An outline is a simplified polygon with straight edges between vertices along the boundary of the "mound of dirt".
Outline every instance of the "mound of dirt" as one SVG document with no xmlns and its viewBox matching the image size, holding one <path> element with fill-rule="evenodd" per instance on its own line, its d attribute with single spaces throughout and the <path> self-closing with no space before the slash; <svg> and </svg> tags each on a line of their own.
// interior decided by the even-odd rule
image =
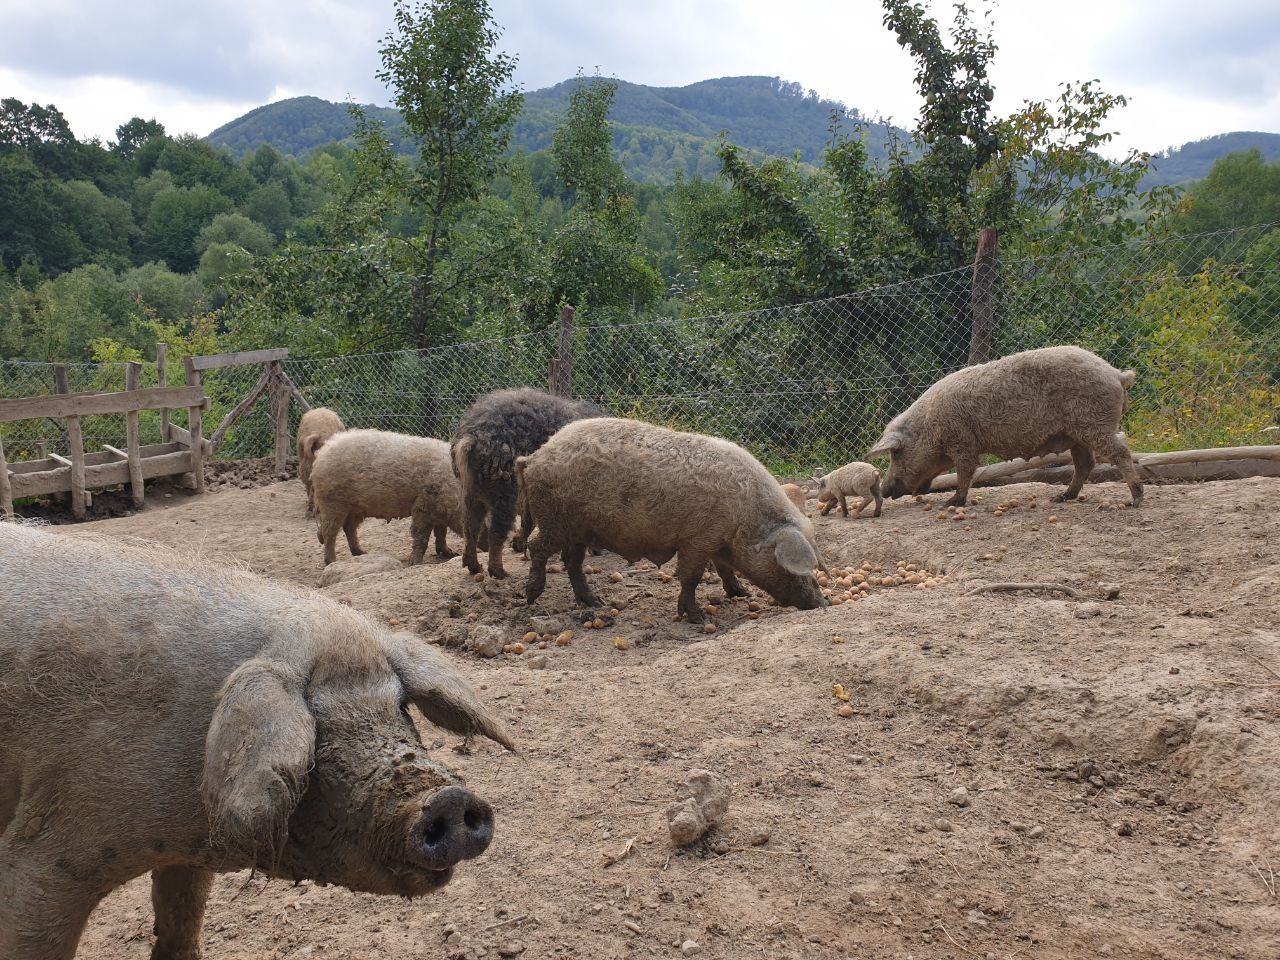
<svg viewBox="0 0 1280 960">
<path fill-rule="evenodd" d="M 1123 486 L 1090 485 L 1085 502 L 1051 505 L 1052 487 L 1026 484 L 979 492 L 964 513 L 945 509 L 945 495 L 887 502 L 881 519 L 814 518 L 837 605 L 808 613 L 778 607 L 757 589 L 749 599 L 727 600 L 713 579 L 699 589 L 715 632 L 674 620 L 677 586 L 665 571 L 608 555 L 588 558 L 589 580 L 609 606 L 590 612 L 577 608 L 562 572 L 532 609 L 521 598 L 527 563 L 511 555 L 508 580 L 475 582 L 457 562 L 428 562 L 334 584 L 323 592 L 449 649 L 521 742 L 519 758 L 485 746 L 469 754 L 423 723 L 424 741 L 498 811 L 494 846 L 439 893 L 415 904 L 239 874 L 217 879 L 203 931 L 206 953 L 226 960 L 279 956 L 422 958 L 676 956 L 690 940 L 708 957 L 1280 957 L 1280 918 L 1273 869 L 1280 866 L 1280 637 L 1276 632 L 1280 578 L 1280 481 L 1256 480 L 1150 488 L 1141 510 L 1126 509 Z M 298 482 L 157 501 L 142 513 L 63 530 L 147 537 L 315 589 L 323 560 Z M 94 914 L 81 955 L 112 960 L 147 956 L 151 921 L 148 886 L 142 879 L 109 896 Z M 672 850 L 665 814 L 688 770 L 708 769 L 732 785 L 734 803 L 719 826 L 686 850 Z M 408 560 L 408 520 L 364 525 L 364 547 Z M 1042 582 L 1073 590 L 971 592 L 976 585 Z M 473 635 L 499 645 L 492 659 L 474 651 Z"/>
</svg>

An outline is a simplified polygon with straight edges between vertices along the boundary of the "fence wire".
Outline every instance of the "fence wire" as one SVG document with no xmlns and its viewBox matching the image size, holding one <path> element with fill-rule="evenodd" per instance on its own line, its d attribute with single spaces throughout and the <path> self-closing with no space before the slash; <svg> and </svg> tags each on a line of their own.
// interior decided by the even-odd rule
<svg viewBox="0 0 1280 960">
<path fill-rule="evenodd" d="M 825 300 L 715 316 L 609 325 L 576 324 L 571 347 L 573 392 L 625 415 L 725 437 L 744 445 L 777 472 L 795 475 L 861 458 L 889 419 L 940 377 L 967 364 L 974 316 L 973 270 L 968 268 Z M 1124 427 L 1135 450 L 1160 450 L 1275 442 L 1280 411 L 1280 229 L 1265 225 L 1200 235 L 1164 237 L 1036 259 L 998 260 L 991 289 L 993 357 L 1053 344 L 1077 343 L 1138 374 Z M 349 424 L 448 438 L 465 408 L 479 395 L 500 387 L 547 384 L 549 363 L 557 354 L 556 330 L 517 337 L 467 342 L 426 350 L 285 361 L 285 369 L 313 406 L 329 406 Z M 265 399 L 226 436 L 218 457 L 264 456 L 271 452 L 273 429 Z M 207 431 L 253 386 L 261 367 L 216 370 L 205 381 L 212 402 Z M 52 367 L 0 360 L 0 397 L 52 393 Z M 54 420 L 0 425 L 10 459 L 30 455 L 36 439 L 64 451 L 63 427 Z M 71 390 L 123 389 L 124 366 L 66 365 Z M 86 445 L 122 441 L 123 417 L 85 418 Z M 143 414 L 144 443 L 158 435 L 158 418 Z M 154 385 L 154 366 L 144 372 L 143 386 Z"/>
</svg>

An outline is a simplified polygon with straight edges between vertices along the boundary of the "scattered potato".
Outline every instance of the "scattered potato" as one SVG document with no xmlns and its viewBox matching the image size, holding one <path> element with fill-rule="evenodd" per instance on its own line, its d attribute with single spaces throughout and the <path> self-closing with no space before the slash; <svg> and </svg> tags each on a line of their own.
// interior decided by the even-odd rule
<svg viewBox="0 0 1280 960">
<path fill-rule="evenodd" d="M 630 641 L 626 638 L 622 636 L 615 636 L 612 640 L 612 644 L 614 648 L 620 651 L 624 651 L 630 649 Z"/>
<path fill-rule="evenodd" d="M 565 630 L 555 637 L 555 646 L 566 646 L 570 644 L 573 638 L 574 632 L 571 630 Z"/>
<path fill-rule="evenodd" d="M 842 704 L 836 711 L 838 715 L 843 718 L 848 718 L 853 716 L 855 711 L 849 704 Z"/>
</svg>

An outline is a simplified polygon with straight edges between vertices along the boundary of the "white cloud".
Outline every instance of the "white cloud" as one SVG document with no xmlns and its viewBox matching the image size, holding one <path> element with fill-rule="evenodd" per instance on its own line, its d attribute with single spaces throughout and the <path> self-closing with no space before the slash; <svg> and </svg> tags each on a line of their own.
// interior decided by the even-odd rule
<svg viewBox="0 0 1280 960">
<path fill-rule="evenodd" d="M 379 44 L 393 21 L 391 0 L 210 0 L 196 1 L 5 0 L 0 12 L 0 95 L 59 105 L 79 135 L 109 137 L 116 126 L 133 115 L 155 116 L 169 128 L 206 133 L 247 109 L 287 95 L 311 94 L 333 100 L 387 103 L 391 99 L 374 78 Z M 583 69 L 642 83 L 675 86 L 717 76 L 755 74 L 783 77 L 862 110 L 909 125 L 917 110 L 911 59 L 881 24 L 882 7 L 873 0 L 852 3 L 829 0 L 652 0 L 644 4 L 617 4 L 591 0 L 492 0 L 505 51 L 519 55 L 517 78 L 527 89 L 550 85 Z M 1053 98 L 1060 82 L 1098 78 L 1106 90 L 1128 94 L 1131 104 L 1115 117 L 1119 147 L 1155 148 L 1231 129 L 1280 130 L 1280 7 L 1272 0 L 1170 0 L 1156 8 L 1136 0 L 1075 0 L 1070 6 L 1008 1 L 995 8 L 997 111 L 1009 112 L 1025 99 Z M 952 20 L 952 4 L 935 0 L 927 5 L 945 26 Z"/>
</svg>

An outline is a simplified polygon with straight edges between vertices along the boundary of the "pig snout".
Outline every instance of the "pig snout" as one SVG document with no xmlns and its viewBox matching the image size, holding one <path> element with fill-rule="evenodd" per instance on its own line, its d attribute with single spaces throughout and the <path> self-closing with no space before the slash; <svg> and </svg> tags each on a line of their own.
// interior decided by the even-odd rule
<svg viewBox="0 0 1280 960">
<path fill-rule="evenodd" d="M 477 857 L 484 852 L 492 840 L 494 823 L 493 812 L 489 804 L 464 787 L 454 785 L 438 791 L 424 807 L 422 815 L 415 828 L 418 855 L 424 865 L 431 870 L 447 870 L 463 860 Z"/>
</svg>

